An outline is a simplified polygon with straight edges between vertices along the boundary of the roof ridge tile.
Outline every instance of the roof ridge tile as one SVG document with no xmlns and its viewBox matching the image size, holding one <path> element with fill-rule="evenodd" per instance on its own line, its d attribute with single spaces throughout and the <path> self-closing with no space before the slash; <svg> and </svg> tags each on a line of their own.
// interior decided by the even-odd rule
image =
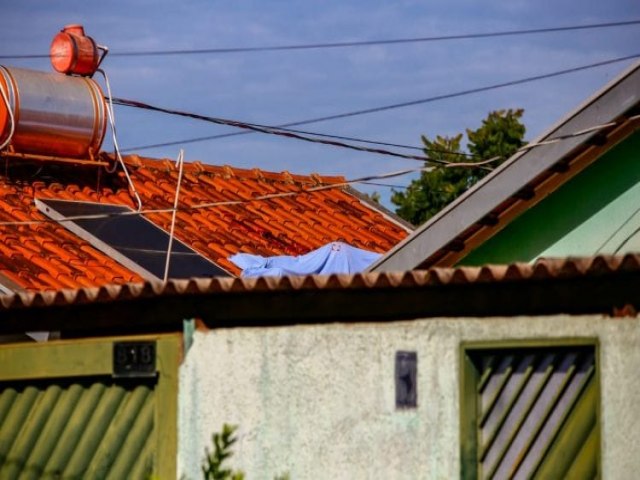
<svg viewBox="0 0 640 480">
<path fill-rule="evenodd" d="M 449 281 L 450 284 L 457 284 L 470 283 L 475 282 L 479 275 L 480 271 L 480 267 L 461 267 L 455 269 Z"/>
<path fill-rule="evenodd" d="M 225 164 L 222 168 L 223 168 L 224 174 L 227 179 L 233 178 L 236 176 L 234 171 L 233 167 L 230 166 Z"/>
<path fill-rule="evenodd" d="M 638 269 L 640 265 L 640 254 L 628 253 L 623 256 L 621 263 L 620 261 L 619 269 L 625 271 L 633 271 Z"/>
<path fill-rule="evenodd" d="M 262 181 L 266 180 L 266 179 L 262 171 L 258 168 L 255 168 L 251 169 L 251 171 L 254 175 L 255 179 Z"/>
<path fill-rule="evenodd" d="M 578 272 L 572 262 L 570 265 L 565 262 L 563 265 L 559 266 L 546 262 L 534 263 L 529 267 L 528 271 L 524 272 L 524 278 L 531 278 L 544 280 L 553 277 L 571 276 Z"/>
<path fill-rule="evenodd" d="M 485 265 L 480 267 L 480 270 L 477 277 L 477 281 L 487 283 L 493 281 L 502 279 L 506 274 L 507 270 L 507 266 L 497 265 Z"/>
<path fill-rule="evenodd" d="M 503 279 L 508 281 L 521 280 L 529 276 L 532 272 L 532 267 L 527 264 L 523 264 L 509 264 L 504 274 Z"/>
<path fill-rule="evenodd" d="M 202 162 L 198 160 L 196 160 L 192 162 L 189 163 L 193 166 L 193 170 L 199 173 L 202 173 L 206 171 L 206 170 Z M 186 161 L 185 164 L 187 163 Z"/>
</svg>

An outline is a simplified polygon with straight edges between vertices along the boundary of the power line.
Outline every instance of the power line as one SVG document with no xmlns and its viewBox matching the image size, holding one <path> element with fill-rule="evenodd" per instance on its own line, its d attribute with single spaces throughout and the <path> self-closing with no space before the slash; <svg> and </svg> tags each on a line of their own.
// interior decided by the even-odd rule
<svg viewBox="0 0 640 480">
<path fill-rule="evenodd" d="M 308 188 L 301 188 L 297 190 L 262 195 L 247 199 L 231 200 L 203 203 L 195 205 L 187 205 L 177 208 L 167 208 L 105 213 L 70 216 L 62 219 L 56 219 L 48 218 L 40 220 L 12 221 L 0 221 L 0 227 L 7 226 L 26 226 L 47 223 L 54 223 L 59 224 L 84 220 L 104 219 L 122 216 L 133 216 L 137 215 L 193 211 L 218 207 L 240 205 L 255 202 L 300 195 L 345 187 L 349 185 L 393 178 L 417 172 L 428 171 L 431 167 L 414 168 L 355 178 L 338 182 L 320 185 Z"/>
<path fill-rule="evenodd" d="M 315 135 L 321 137 L 343 140 L 376 145 L 386 146 L 399 148 L 418 151 L 424 151 L 425 147 L 420 147 L 402 144 L 370 140 L 354 137 L 306 131 L 302 130 L 290 129 L 280 125 L 274 126 L 283 131 L 311 135 Z M 137 147 L 129 147 L 121 151 L 129 152 L 162 147 L 178 145 L 185 142 L 177 141 L 164 142 Z M 188 143 L 193 143 L 201 141 L 205 141 L 217 138 L 222 138 L 250 132 L 233 132 L 233 133 L 211 136 L 205 136 L 190 139 Z M 441 153 L 452 153 L 447 151 L 436 150 Z M 249 123 L 248 124 L 259 126 L 265 126 L 259 124 Z"/>
<path fill-rule="evenodd" d="M 239 205 L 254 202 L 293 196 L 338 188 L 354 184 L 365 184 L 404 189 L 411 187 L 378 182 L 378 180 L 385 180 L 413 173 L 430 171 L 433 167 L 425 166 L 373 175 L 369 175 L 339 182 L 331 183 L 309 188 L 301 188 L 297 190 L 263 195 L 248 199 L 232 200 L 227 200 L 173 208 L 155 209 L 72 216 L 57 220 L 51 219 L 19 221 L 8 221 L 0 222 L 0 226 L 24 226 L 45 223 L 62 223 L 80 220 L 87 220 L 109 218 L 119 216 L 125 216 L 158 213 L 168 213 L 190 211 L 225 206 Z M 525 145 L 516 151 L 516 153 L 533 149 L 542 146 L 563 141 L 616 125 L 619 123 L 612 122 L 604 124 L 596 125 L 568 134 L 542 141 Z M 493 157 L 482 162 L 470 163 L 441 162 L 445 168 L 468 167 L 478 167 L 498 160 L 501 157 Z M 640 115 L 636 115 L 626 119 L 626 121 L 635 121 L 640 120 Z M 638 212 L 632 213 L 632 217 Z M 628 237 L 623 243 L 627 243 Z"/>
<path fill-rule="evenodd" d="M 496 156 L 477 162 L 454 162 L 422 156 L 411 155 L 375 148 L 366 147 L 295 133 L 289 129 L 253 124 L 232 120 L 208 116 L 160 107 L 136 101 L 118 98 L 109 98 L 110 103 L 196 119 L 222 125 L 235 127 L 261 133 L 286 137 L 309 142 L 350 149 L 363 152 L 372 153 L 425 162 L 429 162 L 448 167 L 457 167 L 489 169 L 485 165 L 505 159 L 501 156 Z M 515 153 L 524 152 L 543 145 L 548 145 L 608 128 L 617 125 L 617 121 L 604 124 L 594 125 L 572 133 L 550 138 L 537 142 L 526 144 L 517 149 Z M 634 121 L 640 118 L 640 114 L 628 118 L 629 121 Z M 455 154 L 459 152 L 450 152 Z"/>
<path fill-rule="evenodd" d="M 439 159 L 435 159 L 424 156 L 420 156 L 400 153 L 378 148 L 372 148 L 301 134 L 275 127 L 258 125 L 227 119 L 202 115 L 188 112 L 150 105 L 142 102 L 119 98 L 112 98 L 113 103 L 117 105 L 132 107 L 179 116 L 200 120 L 216 124 L 234 127 L 261 133 L 285 137 L 308 142 L 344 148 L 364 152 L 371 153 L 424 162 L 429 162 L 445 166 L 468 167 L 478 167 L 486 169 L 485 165 L 497 159 L 484 160 L 480 162 L 450 162 Z"/>
<path fill-rule="evenodd" d="M 283 130 L 287 127 L 305 125 L 363 115 L 412 106 L 489 91 L 551 78 L 577 72 L 638 58 L 640 53 L 626 56 L 543 74 L 476 88 L 409 101 L 337 114 L 281 124 L 268 128 L 277 128 Z M 245 131 L 211 136 L 198 137 L 156 144 L 150 144 L 124 149 L 127 151 L 147 149 L 173 145 L 179 145 L 196 142 L 212 140 L 247 134 L 252 132 Z M 313 135 L 335 138 L 340 137 L 314 133 Z M 135 105 L 121 104 L 127 106 L 137 106 Z M 447 154 L 456 152 L 443 152 Z M 156 109 L 162 112 L 163 109 Z M 290 132 L 299 132 L 294 130 Z"/>
<path fill-rule="evenodd" d="M 461 34 L 391 39 L 380 39 L 357 41 L 325 42 L 326 43 L 282 45 L 239 47 L 192 49 L 175 49 L 111 52 L 110 56 L 128 57 L 215 54 L 249 53 L 264 52 L 346 48 L 382 45 L 391 45 L 487 38 L 553 33 L 558 32 L 620 27 L 640 24 L 640 19 L 634 20 L 554 27 L 487 32 L 465 33 Z M 48 58 L 50 55 L 34 54 L 24 54 L 22 55 L 0 55 L 0 59 L 27 59 Z"/>
<path fill-rule="evenodd" d="M 231 126 L 261 133 L 286 137 L 304 141 L 349 149 L 353 150 L 433 163 L 447 167 L 478 168 L 487 169 L 486 165 L 504 159 L 502 156 L 496 156 L 477 162 L 455 162 L 421 156 L 403 154 L 386 150 L 366 147 L 295 133 L 275 127 L 250 124 L 238 121 L 207 116 L 159 107 L 136 101 L 110 97 L 109 101 L 115 104 L 143 109 L 196 119 L 222 125 Z M 537 142 L 526 144 L 517 149 L 515 153 L 528 151 L 540 146 L 548 145 L 615 126 L 618 122 L 610 122 L 605 124 L 594 125 L 569 134 L 564 134 Z M 640 119 L 640 115 L 628 117 L 627 121 L 634 121 Z"/>
<path fill-rule="evenodd" d="M 81 220 L 88 220 L 108 218 L 122 216 L 141 215 L 145 214 L 183 212 L 225 206 L 239 205 L 254 202 L 293 196 L 344 187 L 353 184 L 366 184 L 405 189 L 411 187 L 385 183 L 377 181 L 394 178 L 412 173 L 430 171 L 433 167 L 426 166 L 373 175 L 369 175 L 339 182 L 324 184 L 308 188 L 301 188 L 297 190 L 262 195 L 247 199 L 229 200 L 197 204 L 175 208 L 153 209 L 124 212 L 118 212 L 70 216 L 63 219 L 52 219 L 17 221 L 0 221 L 0 226 L 25 226 L 46 223 L 63 223 Z M 563 135 L 543 141 L 529 144 L 518 149 L 516 153 L 562 141 L 613 126 L 619 123 L 607 123 L 589 127 L 572 133 Z M 499 157 L 494 157 L 482 162 L 472 163 L 445 163 L 444 167 L 448 168 L 465 167 L 477 167 L 499 159 Z M 625 121 L 635 121 L 640 120 L 640 115 L 629 117 Z M 640 209 L 631 214 L 632 218 Z M 627 242 L 628 237 L 619 248 Z M 621 226 L 614 234 L 622 228 Z"/>
<path fill-rule="evenodd" d="M 290 124 L 270 126 L 247 122 L 243 122 L 249 125 L 264 128 L 277 129 L 282 131 L 315 136 L 340 140 L 353 141 L 361 143 L 399 148 L 424 152 L 437 153 L 454 154 L 471 158 L 478 158 L 478 156 L 473 154 L 438 148 L 422 147 L 387 142 L 377 141 L 347 136 L 321 133 L 295 129 L 286 128 L 286 125 L 294 125 Z M 224 134 L 192 138 L 185 141 L 174 141 L 130 147 L 120 150 L 123 152 L 135 152 L 149 149 L 179 145 L 183 143 L 193 143 L 247 134 L 255 133 L 251 131 L 241 131 Z M 122 105 L 126 107 L 131 105 Z"/>
<path fill-rule="evenodd" d="M 489 91 L 493 90 L 532 82 L 564 75 L 590 69 L 634 59 L 640 57 L 640 53 L 571 68 L 548 73 L 500 83 L 487 86 L 464 90 L 452 93 L 434 96 L 421 99 L 371 108 L 316 118 L 304 121 L 295 122 L 295 125 L 302 125 L 352 117 L 422 104 Z"/>
<path fill-rule="evenodd" d="M 360 183 L 368 185 L 378 186 L 388 188 L 407 189 L 410 187 L 407 185 L 400 185 L 385 183 L 369 181 L 365 181 L 367 182 L 360 182 Z"/>
</svg>

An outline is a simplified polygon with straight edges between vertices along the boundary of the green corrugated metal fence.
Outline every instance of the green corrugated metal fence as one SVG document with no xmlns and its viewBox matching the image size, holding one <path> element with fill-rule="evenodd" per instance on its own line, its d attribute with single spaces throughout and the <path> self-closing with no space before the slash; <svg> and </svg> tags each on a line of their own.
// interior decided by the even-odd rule
<svg viewBox="0 0 640 480">
<path fill-rule="evenodd" d="M 83 381 L 26 382 L 21 385 L 0 385 L 0 479 L 85 479 L 121 479 L 145 478 L 151 473 L 153 448 L 153 432 L 154 391 L 151 385 L 121 385 L 87 379 Z"/>
<path fill-rule="evenodd" d="M 124 339 L 79 340 L 46 344 L 0 345 L 0 480 L 56 479 L 60 480 L 83 479 L 175 479 L 177 377 L 179 337 L 145 337 L 157 344 L 157 374 L 149 378 L 113 378 L 112 355 L 113 343 Z"/>
</svg>

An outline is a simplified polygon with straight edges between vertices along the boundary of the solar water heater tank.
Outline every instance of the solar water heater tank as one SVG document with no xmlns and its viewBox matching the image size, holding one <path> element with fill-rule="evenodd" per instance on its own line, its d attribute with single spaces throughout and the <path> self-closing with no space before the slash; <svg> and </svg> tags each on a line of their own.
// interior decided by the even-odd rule
<svg viewBox="0 0 640 480">
<path fill-rule="evenodd" d="M 0 87 L 4 93 L 0 97 L 0 146 L 11 136 L 9 146 L 15 153 L 72 158 L 88 158 L 98 153 L 104 137 L 106 128 L 106 105 L 103 93 L 97 83 L 89 77 L 71 76 L 58 73 L 47 73 L 28 69 L 0 66 Z"/>
</svg>

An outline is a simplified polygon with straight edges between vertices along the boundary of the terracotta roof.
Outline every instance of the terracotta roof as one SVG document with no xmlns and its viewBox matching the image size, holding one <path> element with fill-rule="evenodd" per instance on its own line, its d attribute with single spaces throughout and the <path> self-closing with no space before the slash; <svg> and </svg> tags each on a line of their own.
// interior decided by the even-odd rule
<svg viewBox="0 0 640 480">
<path fill-rule="evenodd" d="M 471 285 L 524 284 L 532 281 L 544 283 L 553 280 L 573 281 L 588 278 L 605 280 L 613 275 L 640 274 L 640 254 L 628 254 L 624 256 L 600 256 L 584 258 L 541 259 L 533 263 L 517 263 L 506 265 L 486 265 L 481 267 L 435 268 L 403 272 L 381 273 L 376 272 L 348 275 L 242 278 L 227 278 L 223 277 L 177 280 L 171 280 L 165 284 L 158 282 L 129 283 L 122 285 L 110 285 L 101 287 L 35 292 L 21 292 L 8 295 L 0 295 L 0 310 L 27 309 L 37 307 L 61 307 L 148 299 L 191 295 L 260 293 L 269 292 L 281 293 L 307 291 L 333 291 L 425 289 L 452 286 L 466 287 Z"/>
<path fill-rule="evenodd" d="M 383 253 L 407 235 L 406 228 L 349 193 L 344 187 L 311 193 L 239 205 L 181 212 L 177 214 L 176 237 L 233 274 L 240 271 L 226 259 L 234 253 L 244 252 L 262 255 L 296 255 L 305 253 L 331 241 L 341 240 L 354 246 Z M 58 224 L 43 223 L 34 225 L 0 226 L 0 282 L 33 291 L 91 287 L 142 281 L 139 276 L 123 267 Z M 93 167 L 54 165 L 15 161 L 6 165 L 0 177 L 0 222 L 38 220 L 46 219 L 35 207 L 33 198 L 85 201 L 134 206 L 121 172 L 110 175 Z M 225 200 L 247 199 L 266 194 L 293 191 L 306 187 L 343 181 L 340 177 L 307 176 L 214 166 L 195 162 L 186 164 L 180 195 L 180 207 Z M 173 162 L 130 156 L 125 159 L 145 209 L 171 208 L 178 174 Z M 167 214 L 148 214 L 149 219 L 164 229 L 169 230 L 171 215 Z"/>
</svg>

